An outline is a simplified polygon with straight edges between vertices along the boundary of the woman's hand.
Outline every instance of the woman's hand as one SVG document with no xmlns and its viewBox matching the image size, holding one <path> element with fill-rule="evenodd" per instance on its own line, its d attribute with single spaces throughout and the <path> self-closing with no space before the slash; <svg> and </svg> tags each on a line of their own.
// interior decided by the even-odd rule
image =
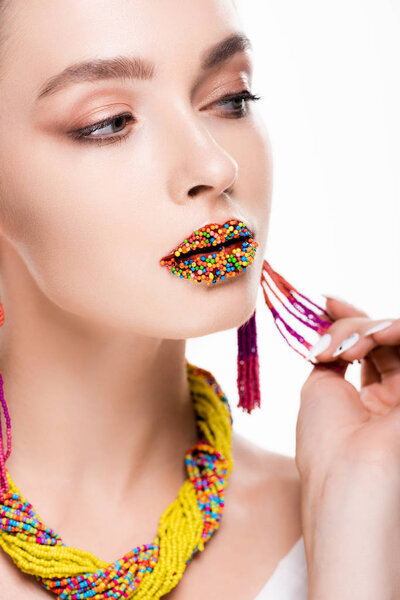
<svg viewBox="0 0 400 600">
<path fill-rule="evenodd" d="M 326 309 L 334 321 L 328 331 L 331 339 L 328 347 L 317 356 L 318 360 L 301 389 L 301 402 L 297 425 L 296 463 L 302 478 L 323 477 L 332 473 L 336 465 L 374 465 L 397 472 L 400 480 L 400 319 L 371 320 L 365 312 L 349 304 L 328 297 Z M 355 360 L 361 361 L 361 386 L 359 391 L 344 378 L 348 365 Z M 333 356 L 335 350 L 350 336 L 358 341 L 338 356 Z M 371 334 L 364 334 L 381 323 L 392 320 L 391 326 Z M 341 371 L 329 369 L 333 364 L 342 366 Z"/>
<path fill-rule="evenodd" d="M 340 598 L 344 600 L 392 600 L 400 598 L 400 319 L 371 320 L 366 313 L 351 305 L 328 298 L 326 309 L 334 321 L 328 331 L 331 338 L 323 351 L 317 355 L 318 359 L 301 390 L 301 401 L 296 430 L 296 462 L 302 481 L 302 522 L 309 574 L 309 600 L 324 600 Z M 344 378 L 348 365 L 355 360 L 361 361 L 361 386 L 359 391 Z M 332 356 L 343 341 L 354 333 L 360 335 L 357 342 L 338 356 Z M 393 321 L 389 327 L 368 335 L 364 334 L 374 326 L 389 320 Z"/>
</svg>

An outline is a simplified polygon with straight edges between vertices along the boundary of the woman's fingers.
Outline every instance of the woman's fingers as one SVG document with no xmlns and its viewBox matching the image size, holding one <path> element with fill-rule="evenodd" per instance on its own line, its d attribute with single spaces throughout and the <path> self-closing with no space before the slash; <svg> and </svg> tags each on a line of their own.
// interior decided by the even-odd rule
<svg viewBox="0 0 400 600">
<path fill-rule="evenodd" d="M 364 311 L 357 307 L 349 303 L 343 302 L 336 299 L 325 296 L 327 300 L 326 301 L 326 310 L 332 317 L 335 320 L 339 318 L 352 317 L 356 316 L 370 318 L 368 314 Z"/>
<path fill-rule="evenodd" d="M 307 357 L 308 360 L 315 359 L 324 362 L 334 361 L 339 357 L 347 361 L 352 362 L 365 356 L 375 347 L 379 345 L 400 345 L 400 319 L 390 319 L 372 320 L 368 318 L 355 316 L 341 318 L 333 323 L 326 332 L 311 349 Z M 383 328 L 384 324 L 386 328 L 369 334 L 369 330 L 379 326 Z"/>
<path fill-rule="evenodd" d="M 361 359 L 361 373 L 360 377 L 361 383 L 361 387 L 367 386 L 373 383 L 380 383 L 381 379 L 379 372 L 376 367 L 372 358 L 371 353 Z"/>
<path fill-rule="evenodd" d="M 311 359 L 317 361 L 316 366 L 321 365 L 333 366 L 337 360 L 349 363 L 357 360 L 361 360 L 361 382 L 360 397 L 365 407 L 372 413 L 383 415 L 395 406 L 400 405 L 400 319 L 387 319 L 373 320 L 363 311 L 349 304 L 328 298 L 326 309 L 334 321 L 327 331 L 310 351 Z"/>
<path fill-rule="evenodd" d="M 400 347 L 387 345 L 388 346 L 375 346 L 369 354 L 374 365 L 374 366 L 379 373 L 381 380 L 383 380 L 400 372 Z"/>
<path fill-rule="evenodd" d="M 371 334 L 369 337 L 373 338 L 377 345 L 386 345 L 393 346 L 400 345 L 400 318 L 395 319 L 391 319 L 392 323 L 389 327 L 382 329 L 381 330 Z M 381 321 L 375 321 L 378 325 Z M 390 319 L 386 320 L 389 322 Z"/>
<path fill-rule="evenodd" d="M 326 310 L 333 320 L 332 324 L 326 332 L 310 350 L 307 359 L 319 362 L 331 362 L 340 358 L 349 362 L 362 359 L 375 347 L 381 345 L 400 345 L 400 319 L 386 319 L 372 320 L 366 312 L 352 305 L 327 297 Z"/>
<path fill-rule="evenodd" d="M 367 376 L 362 372 L 360 397 L 365 406 L 373 413 L 382 415 L 389 411 L 395 406 L 400 405 L 400 365 L 399 348 L 390 346 L 377 346 L 363 359 L 363 363 L 367 364 L 369 369 Z"/>
<path fill-rule="evenodd" d="M 351 305 L 328 299 L 326 309 L 333 322 L 324 332 L 330 336 L 325 337 L 326 346 L 314 354 L 320 360 L 313 368 L 301 390 L 300 407 L 296 428 L 296 463 L 304 482 L 315 488 L 320 480 L 322 491 L 328 476 L 335 472 L 335 465 L 351 467 L 368 464 L 391 469 L 393 464 L 398 468 L 400 452 L 399 434 L 400 430 L 400 319 L 385 319 L 373 320 L 364 312 Z M 353 359 L 361 359 L 363 381 L 360 391 L 344 378 L 345 370 Z M 381 328 L 385 320 L 394 322 L 385 329 Z"/>
<path fill-rule="evenodd" d="M 317 366 L 319 362 L 336 362 L 341 360 L 342 356 L 337 357 L 332 357 L 329 351 L 332 347 L 332 338 L 338 339 L 343 325 L 343 322 L 346 318 L 347 328 L 350 329 L 352 324 L 352 319 L 358 317 L 361 319 L 368 319 L 369 315 L 364 311 L 348 303 L 343 302 L 326 296 L 326 310 L 331 318 L 333 319 L 333 323 L 329 328 L 328 332 L 319 339 L 310 350 L 306 358 L 313 361 Z M 340 323 L 335 323 L 338 319 Z"/>
</svg>

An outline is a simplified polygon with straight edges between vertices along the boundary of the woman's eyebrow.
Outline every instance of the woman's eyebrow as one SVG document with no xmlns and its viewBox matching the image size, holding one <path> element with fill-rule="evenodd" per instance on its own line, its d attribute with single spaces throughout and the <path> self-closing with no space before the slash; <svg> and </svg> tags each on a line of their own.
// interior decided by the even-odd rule
<svg viewBox="0 0 400 600">
<path fill-rule="evenodd" d="M 156 71 L 154 63 L 141 57 L 121 56 L 116 56 L 109 58 L 99 58 L 91 59 L 69 65 L 62 71 L 49 79 L 41 86 L 36 101 L 40 100 L 63 89 L 72 84 L 93 81 L 122 78 L 147 80 L 153 79 Z M 237 53 L 252 50 L 251 40 L 242 32 L 235 32 L 212 46 L 206 49 L 201 58 L 200 68 L 202 72 L 207 72 L 226 62 Z"/>
</svg>

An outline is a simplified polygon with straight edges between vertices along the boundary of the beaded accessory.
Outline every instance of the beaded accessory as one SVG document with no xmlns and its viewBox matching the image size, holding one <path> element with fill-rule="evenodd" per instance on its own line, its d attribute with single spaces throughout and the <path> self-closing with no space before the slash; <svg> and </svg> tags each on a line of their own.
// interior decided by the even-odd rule
<svg viewBox="0 0 400 600">
<path fill-rule="evenodd" d="M 279 313 L 271 301 L 272 294 L 282 306 L 296 319 L 302 324 L 322 335 L 333 324 L 329 314 L 324 308 L 315 303 L 306 296 L 302 294 L 282 276 L 271 267 L 268 261 L 264 259 L 260 281 L 263 291 L 265 301 L 272 314 L 276 326 L 286 341 L 297 353 L 306 358 L 306 354 L 302 353 L 293 346 L 278 325 L 279 320 L 289 334 L 308 350 L 313 346 L 301 334 L 291 327 Z M 237 329 L 238 356 L 237 361 L 237 381 L 239 397 L 238 407 L 250 413 L 256 406 L 260 408 L 259 361 L 258 357 L 255 312 L 252 317 Z M 343 365 L 339 362 L 331 363 L 329 368 L 342 371 Z M 311 308 L 306 306 L 299 298 L 305 300 L 319 310 L 319 315 Z M 268 280 L 268 276 L 282 297 L 278 296 Z M 285 301 L 294 308 L 295 312 L 285 305 Z M 270 297 L 265 286 L 267 286 L 272 293 Z"/>
<path fill-rule="evenodd" d="M 239 397 L 239 401 L 238 406 L 249 413 L 253 410 L 255 406 L 260 407 L 260 401 L 259 364 L 257 344 L 256 323 L 256 312 L 255 309 L 250 319 L 237 329 L 238 354 L 237 359 L 237 381 Z"/>
<path fill-rule="evenodd" d="M 184 454 L 188 478 L 182 486 L 175 501 L 165 510 L 160 519 L 157 534 L 151 543 L 135 547 L 113 563 L 103 561 L 90 552 L 71 547 L 64 543 L 58 533 L 44 524 L 32 505 L 22 496 L 5 467 L 5 461 L 11 449 L 10 423 L 1 385 L 2 404 L 6 418 L 9 445 L 5 457 L 1 439 L 0 534 L 0 545 L 21 571 L 33 575 L 42 587 L 63 599 L 76 600 L 91 598 L 95 600 L 128 598 L 149 599 L 157 600 L 177 585 L 190 561 L 198 551 L 203 551 L 206 543 L 218 528 L 223 514 L 225 490 L 229 476 L 233 467 L 231 437 L 233 419 L 227 399 L 212 374 L 206 370 L 191 364 L 186 360 L 188 382 L 196 418 L 199 440 Z"/>
<path fill-rule="evenodd" d="M 21 494 L 4 465 L 11 452 L 11 423 L 3 391 L 3 380 L 0 374 L 0 545 L 22 571 L 34 576 L 42 587 L 63 599 L 78 600 L 89 598 L 100 600 L 107 598 L 151 598 L 157 600 L 176 586 L 195 553 L 204 550 L 204 545 L 218 528 L 224 510 L 224 493 L 233 465 L 231 449 L 232 414 L 227 400 L 212 373 L 186 362 L 188 379 L 200 440 L 184 454 L 188 478 L 179 491 L 177 499 L 165 510 L 160 519 L 157 534 L 152 543 L 136 547 L 111 564 L 98 558 L 90 552 L 67 546 L 53 529 L 45 526 L 33 507 Z M 322 335 L 332 323 L 327 311 L 299 292 L 280 275 L 264 260 L 260 282 L 263 288 L 265 301 L 282 336 L 293 349 L 305 358 L 288 340 L 278 325 L 279 320 L 292 337 L 309 350 L 311 345 L 284 320 L 272 303 L 265 285 L 290 314 L 303 324 Z M 259 369 L 255 315 L 255 310 L 250 319 L 238 329 L 238 372 L 239 406 L 250 413 L 255 406 L 260 406 Z M 7 451 L 4 452 L 1 425 L 1 408 L 6 421 Z M 322 312 L 318 314 L 298 299 L 304 299 Z M 268 282 L 267 274 L 284 298 L 280 298 Z M 0 301 L 0 326 L 4 321 L 4 313 Z M 343 365 L 331 363 L 330 368 L 341 370 Z M 297 314 L 284 305 L 285 299 L 296 310 Z"/>
</svg>

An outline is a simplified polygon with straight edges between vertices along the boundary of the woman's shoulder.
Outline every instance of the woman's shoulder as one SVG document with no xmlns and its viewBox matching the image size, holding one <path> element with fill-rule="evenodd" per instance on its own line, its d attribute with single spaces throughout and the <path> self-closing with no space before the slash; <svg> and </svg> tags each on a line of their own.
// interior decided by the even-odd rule
<svg viewBox="0 0 400 600">
<path fill-rule="evenodd" d="M 232 432 L 232 454 L 236 472 L 240 471 L 242 476 L 244 476 L 250 485 L 258 485 L 262 487 L 264 484 L 269 485 L 273 482 L 281 484 L 288 487 L 295 495 L 299 493 L 301 488 L 301 482 L 297 467 L 295 462 L 295 458 L 284 454 L 277 453 L 261 447 L 236 432 Z"/>
<path fill-rule="evenodd" d="M 168 596 L 172 600 L 203 598 L 210 589 L 223 591 L 222 596 L 234 600 L 245 598 L 254 599 L 266 585 L 282 558 L 289 553 L 301 536 L 300 513 L 300 481 L 293 458 L 261 448 L 232 430 L 232 448 L 233 468 L 229 478 L 225 492 L 224 515 L 220 523 L 218 533 L 209 541 L 207 550 L 196 555 L 187 574 L 179 584 Z M 226 573 L 237 573 L 243 575 L 227 579 Z"/>
<path fill-rule="evenodd" d="M 234 465 L 231 475 L 235 498 L 241 505 L 250 503 L 252 517 L 269 528 L 272 522 L 276 528 L 276 535 L 272 535 L 272 540 L 276 540 L 277 546 L 277 553 L 284 556 L 302 535 L 301 520 L 301 481 L 297 468 L 294 457 L 270 451 L 259 446 L 234 431 L 232 437 L 232 454 Z"/>
<path fill-rule="evenodd" d="M 284 468 L 284 475 L 300 480 L 294 457 L 283 454 L 277 453 L 261 447 L 237 432 L 233 430 L 232 435 L 232 450 L 233 454 L 243 464 L 247 461 L 246 467 L 255 466 L 260 467 L 269 474 L 277 474 Z"/>
</svg>

